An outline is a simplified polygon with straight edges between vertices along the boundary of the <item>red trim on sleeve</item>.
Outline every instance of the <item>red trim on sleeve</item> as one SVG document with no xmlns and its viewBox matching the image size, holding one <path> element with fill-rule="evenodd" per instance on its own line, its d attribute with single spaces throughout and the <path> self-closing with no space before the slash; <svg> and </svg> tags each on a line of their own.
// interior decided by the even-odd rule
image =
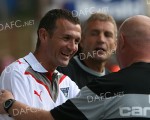
<svg viewBox="0 0 150 120">
<path fill-rule="evenodd" d="M 31 75 L 36 81 L 38 83 L 44 86 L 48 92 L 50 96 L 51 96 L 50 92 L 47 85 L 46 85 L 41 81 L 37 79 L 29 72 L 26 72 L 23 74 L 27 75 Z"/>
<path fill-rule="evenodd" d="M 60 78 L 59 83 L 59 84 L 63 81 L 66 76 L 67 75 L 64 75 Z"/>
<path fill-rule="evenodd" d="M 15 61 L 18 62 L 20 64 L 24 63 L 22 62 L 18 59 L 18 60 Z"/>
</svg>

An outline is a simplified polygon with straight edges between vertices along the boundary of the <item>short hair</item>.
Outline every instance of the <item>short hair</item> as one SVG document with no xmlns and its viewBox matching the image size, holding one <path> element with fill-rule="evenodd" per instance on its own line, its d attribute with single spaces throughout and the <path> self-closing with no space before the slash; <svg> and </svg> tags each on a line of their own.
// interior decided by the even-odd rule
<svg viewBox="0 0 150 120">
<path fill-rule="evenodd" d="M 107 14 L 98 12 L 97 13 L 93 13 L 82 25 L 82 37 L 80 38 L 84 38 L 83 37 L 86 32 L 88 24 L 93 21 L 97 20 L 107 22 L 107 21 L 112 23 L 114 25 L 115 29 L 114 28 L 115 39 L 117 39 L 117 26 L 115 21 L 113 17 Z M 79 43 L 78 52 L 75 54 L 78 54 L 82 52 L 82 48 Z"/>
<path fill-rule="evenodd" d="M 103 13 L 93 13 L 84 23 L 82 26 L 82 33 L 84 34 L 85 33 L 87 29 L 87 25 L 92 21 L 98 20 L 101 21 L 107 22 L 107 21 L 112 23 L 113 24 L 115 28 L 114 31 L 115 37 L 117 37 L 117 26 L 115 21 L 113 17 L 107 14 Z"/>
<path fill-rule="evenodd" d="M 39 29 L 43 28 L 46 29 L 49 33 L 50 34 L 52 35 L 56 27 L 56 21 L 59 19 L 65 19 L 75 24 L 80 24 L 80 21 L 78 17 L 72 15 L 74 14 L 70 13 L 72 12 L 64 9 L 55 9 L 48 11 L 45 15 L 40 21 L 37 32 L 38 38 L 36 47 L 37 49 L 40 45 L 39 34 L 38 35 Z"/>
</svg>

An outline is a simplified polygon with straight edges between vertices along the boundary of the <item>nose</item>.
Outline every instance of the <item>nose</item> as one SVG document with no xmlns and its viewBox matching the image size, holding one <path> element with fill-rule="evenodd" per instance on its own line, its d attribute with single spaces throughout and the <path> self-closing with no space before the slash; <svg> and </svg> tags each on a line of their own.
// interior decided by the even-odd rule
<svg viewBox="0 0 150 120">
<path fill-rule="evenodd" d="M 104 43 L 105 41 L 105 35 L 102 33 L 100 33 L 98 37 L 98 42 L 100 42 Z"/>
<path fill-rule="evenodd" d="M 75 43 L 75 41 L 70 41 L 68 45 L 68 49 L 70 49 L 72 51 L 77 51 L 78 49 L 78 44 Z"/>
</svg>

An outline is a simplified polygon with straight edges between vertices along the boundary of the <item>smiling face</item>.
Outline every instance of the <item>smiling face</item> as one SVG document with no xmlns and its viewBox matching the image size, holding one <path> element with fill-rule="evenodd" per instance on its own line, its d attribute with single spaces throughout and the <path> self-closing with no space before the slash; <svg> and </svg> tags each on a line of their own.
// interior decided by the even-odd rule
<svg viewBox="0 0 150 120">
<path fill-rule="evenodd" d="M 49 63 L 50 64 L 55 67 L 60 66 L 67 66 L 72 56 L 76 53 L 78 49 L 78 45 L 80 41 L 81 37 L 81 28 L 79 24 L 74 24 L 68 21 L 69 20 L 62 19 L 58 19 L 56 22 L 56 27 L 52 35 L 49 34 L 46 41 L 43 46 L 43 48 L 45 52 L 43 53 L 46 56 Z"/>
<path fill-rule="evenodd" d="M 90 54 L 93 56 L 87 58 L 90 59 L 95 60 L 100 62 L 105 61 L 111 56 L 112 52 L 112 51 L 116 49 L 115 30 L 115 29 L 114 25 L 110 22 L 108 21 L 104 21 L 96 20 L 88 23 L 86 30 L 80 45 L 82 49 L 82 52 L 86 55 Z"/>
</svg>

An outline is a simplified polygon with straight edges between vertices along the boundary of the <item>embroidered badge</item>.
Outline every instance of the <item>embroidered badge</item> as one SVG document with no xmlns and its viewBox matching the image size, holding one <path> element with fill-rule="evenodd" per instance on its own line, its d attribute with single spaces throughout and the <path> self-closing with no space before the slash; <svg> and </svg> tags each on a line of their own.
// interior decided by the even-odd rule
<svg viewBox="0 0 150 120">
<path fill-rule="evenodd" d="M 68 97 L 69 87 L 65 87 L 67 88 L 60 88 L 63 93 L 65 97 Z"/>
</svg>

